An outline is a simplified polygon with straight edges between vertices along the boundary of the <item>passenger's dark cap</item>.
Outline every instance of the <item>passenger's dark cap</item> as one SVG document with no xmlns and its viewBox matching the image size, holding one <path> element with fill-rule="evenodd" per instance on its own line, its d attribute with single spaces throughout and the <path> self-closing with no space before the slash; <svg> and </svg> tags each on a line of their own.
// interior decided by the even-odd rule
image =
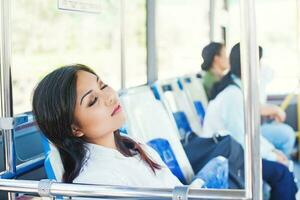
<svg viewBox="0 0 300 200">
<path fill-rule="evenodd" d="M 219 53 L 220 49 L 223 45 L 223 44 L 215 42 L 211 42 L 211 43 L 204 47 L 202 51 L 202 54 L 203 62 L 201 66 L 202 70 L 207 71 L 211 68 L 214 57 L 216 55 Z"/>
</svg>

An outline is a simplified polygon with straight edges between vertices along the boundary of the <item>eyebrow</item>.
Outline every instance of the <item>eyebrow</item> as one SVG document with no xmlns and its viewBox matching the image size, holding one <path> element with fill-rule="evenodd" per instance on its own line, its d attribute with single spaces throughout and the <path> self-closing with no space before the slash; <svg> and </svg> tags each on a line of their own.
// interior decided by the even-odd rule
<svg viewBox="0 0 300 200">
<path fill-rule="evenodd" d="M 81 105 L 84 98 L 92 92 L 94 90 L 89 90 L 88 92 L 83 95 L 81 99 L 80 104 Z M 98 83 L 99 79 L 99 78 L 98 75 L 96 80 Z"/>
</svg>

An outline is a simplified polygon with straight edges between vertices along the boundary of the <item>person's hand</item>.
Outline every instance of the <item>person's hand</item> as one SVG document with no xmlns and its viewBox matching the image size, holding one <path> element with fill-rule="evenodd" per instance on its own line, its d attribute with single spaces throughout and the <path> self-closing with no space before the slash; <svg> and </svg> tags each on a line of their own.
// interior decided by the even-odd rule
<svg viewBox="0 0 300 200">
<path fill-rule="evenodd" d="M 275 105 L 270 104 L 266 104 L 261 106 L 261 115 L 264 116 L 268 117 L 275 120 L 277 122 L 284 122 L 286 118 L 286 114 L 284 110 L 283 110 L 279 107 Z"/>
<path fill-rule="evenodd" d="M 278 106 L 276 114 L 274 116 L 275 121 L 280 122 L 284 122 L 286 118 L 286 113 L 279 107 Z"/>
<path fill-rule="evenodd" d="M 278 162 L 288 167 L 289 165 L 289 161 L 285 154 L 282 152 L 278 150 L 273 150 L 273 151 L 276 155 L 277 162 Z"/>
</svg>

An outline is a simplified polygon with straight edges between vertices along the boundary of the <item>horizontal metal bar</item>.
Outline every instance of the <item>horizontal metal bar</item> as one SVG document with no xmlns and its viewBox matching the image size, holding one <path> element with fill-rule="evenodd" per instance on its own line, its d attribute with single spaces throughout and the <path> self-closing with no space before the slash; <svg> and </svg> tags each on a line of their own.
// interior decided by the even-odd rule
<svg viewBox="0 0 300 200">
<path fill-rule="evenodd" d="M 40 156 L 36 158 L 32 159 L 21 164 L 16 167 L 16 175 L 19 176 L 29 172 L 35 169 L 42 167 L 44 164 L 45 156 L 43 155 L 41 156 Z"/>
<path fill-rule="evenodd" d="M 15 173 L 13 173 L 9 171 L 6 170 L 6 171 L 1 172 L 0 175 L 0 179 L 10 179 L 15 177 Z"/>
<path fill-rule="evenodd" d="M 147 199 L 152 198 L 167 199 L 171 199 L 173 196 L 173 189 L 169 188 L 139 188 L 116 186 L 95 185 L 83 184 L 73 184 L 57 183 L 55 182 L 51 184 L 50 192 L 52 196 L 68 196 L 87 197 L 110 198 L 140 198 Z M 193 199 L 245 199 L 245 190 L 223 190 L 201 189 L 189 189 L 188 199 Z M 0 190 L 9 192 L 24 193 L 29 193 L 38 194 L 38 189 L 39 181 L 16 180 L 0 179 Z"/>
<path fill-rule="evenodd" d="M 213 189 L 191 189 L 189 192 L 188 198 L 191 199 L 197 199 L 201 198 L 206 199 L 227 199 L 234 200 L 238 199 L 240 200 L 242 199 L 245 200 L 250 198 L 246 198 L 246 194 L 245 190 L 235 190 L 231 189 L 229 190 Z"/>
<path fill-rule="evenodd" d="M 45 156 L 40 156 L 38 157 L 33 159 L 25 162 L 21 164 L 16 167 L 16 173 L 12 173 L 8 171 L 6 171 L 0 172 L 0 179 L 9 179 L 14 178 L 18 176 L 20 176 L 31 171 L 32 170 L 36 169 L 43 166 L 45 158 Z"/>
</svg>

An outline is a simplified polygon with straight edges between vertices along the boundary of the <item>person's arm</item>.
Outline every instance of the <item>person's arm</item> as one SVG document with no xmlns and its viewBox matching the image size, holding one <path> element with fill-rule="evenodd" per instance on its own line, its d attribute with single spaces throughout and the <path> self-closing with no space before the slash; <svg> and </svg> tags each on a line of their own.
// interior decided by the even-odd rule
<svg viewBox="0 0 300 200">
<path fill-rule="evenodd" d="M 223 121 L 225 122 L 225 126 L 230 133 L 233 137 L 236 140 L 244 147 L 245 134 L 244 115 L 243 95 L 241 90 L 237 87 L 232 86 L 227 92 L 227 93 L 223 98 L 224 105 L 222 108 L 221 112 Z M 275 147 L 268 141 L 263 137 L 260 135 L 261 152 L 261 156 L 266 159 L 274 161 L 278 160 L 277 159 L 277 157 L 273 150 L 275 150 Z"/>
<path fill-rule="evenodd" d="M 276 149 L 275 148 L 273 144 L 272 144 L 266 139 L 261 135 L 260 136 L 260 145 L 261 143 L 260 147 L 261 157 L 271 161 L 278 161 L 278 158 L 275 152 Z"/>
<path fill-rule="evenodd" d="M 277 121 L 277 122 L 281 122 L 285 121 L 286 117 L 286 113 L 279 107 L 275 105 L 269 104 L 262 104 L 261 107 L 260 112 L 262 116 L 269 117 Z"/>
</svg>

